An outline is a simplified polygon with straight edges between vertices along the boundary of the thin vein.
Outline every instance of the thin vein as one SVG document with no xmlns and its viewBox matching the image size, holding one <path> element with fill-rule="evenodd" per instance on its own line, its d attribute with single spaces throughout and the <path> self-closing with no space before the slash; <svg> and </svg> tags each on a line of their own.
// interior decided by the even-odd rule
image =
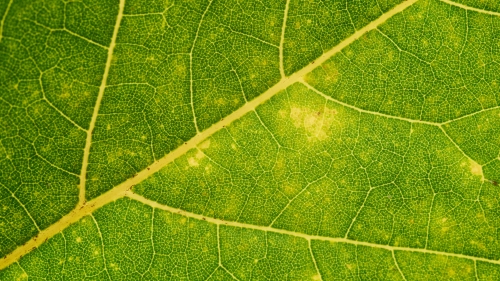
<svg viewBox="0 0 500 281">
<path fill-rule="evenodd" d="M 288 12 L 289 8 L 290 0 L 287 0 L 285 7 L 282 27 L 281 36 L 279 47 L 279 63 L 280 73 L 282 78 L 286 77 L 286 75 L 284 69 L 284 46 L 285 36 L 286 24 L 288 16 Z"/>
<path fill-rule="evenodd" d="M 282 234 L 301 238 L 309 240 L 327 241 L 337 243 L 343 243 L 374 248 L 384 249 L 390 251 L 400 251 L 415 252 L 427 254 L 441 255 L 446 256 L 485 262 L 500 265 L 500 260 L 495 260 L 486 258 L 478 257 L 455 253 L 418 248 L 403 247 L 379 244 L 337 237 L 330 237 L 306 234 L 298 232 L 275 228 L 267 226 L 254 225 L 232 221 L 227 221 L 189 212 L 176 208 L 163 205 L 134 193 L 130 191 L 125 192 L 125 196 L 129 198 L 155 208 L 163 210 L 186 217 L 190 219 L 195 219 L 200 221 L 204 221 L 218 225 L 223 225 L 233 227 L 257 230 L 267 232 Z"/>
<path fill-rule="evenodd" d="M 55 106 L 45 97 L 44 96 L 44 101 L 46 101 L 50 107 L 51 107 L 58 112 L 61 116 L 67 120 L 80 130 L 87 132 L 87 130 L 82 127 L 75 122 L 60 110 Z"/>
<path fill-rule="evenodd" d="M 312 260 L 315 268 L 318 275 L 318 278 L 315 278 L 315 280 L 323 280 L 322 276 L 319 270 L 315 257 L 313 253 L 311 244 L 311 240 L 308 240 L 308 246 L 311 257 Z"/>
<path fill-rule="evenodd" d="M 193 53 L 199 34 L 200 29 L 205 16 L 209 9 L 213 1 L 210 1 L 201 17 L 200 21 L 198 25 L 194 40 L 190 50 L 189 57 L 190 55 L 190 101 L 193 117 L 195 128 L 197 133 L 200 133 L 200 131 L 197 124 L 197 120 L 194 107 L 194 99 L 193 78 Z"/>
<path fill-rule="evenodd" d="M 107 266 L 104 249 L 104 242 L 101 230 L 97 221 L 93 215 L 91 213 L 90 216 L 92 219 L 98 231 L 98 234 L 100 238 L 101 244 L 102 257 L 103 259 L 104 269 L 106 272 L 109 280 L 111 280 L 111 278 L 108 271 Z"/>
<path fill-rule="evenodd" d="M 462 150 L 460 146 L 452 139 L 443 127 L 444 126 L 439 126 L 439 127 L 444 134 L 450 141 L 464 156 L 470 160 L 475 162 L 476 161 L 472 158 Z"/>
<path fill-rule="evenodd" d="M 396 267 L 398 270 L 400 274 L 403 279 L 403 280 L 407 281 L 407 280 L 399 266 L 399 265 L 395 256 L 395 254 L 394 250 L 392 251 L 390 252 L 392 252 L 392 256 Z"/>
<path fill-rule="evenodd" d="M 500 106 L 495 106 L 490 108 L 489 108 L 478 111 L 465 115 L 462 116 L 454 119 L 449 120 L 445 122 L 441 123 L 441 125 L 445 125 L 459 120 L 474 116 L 478 114 L 479 114 L 490 111 L 495 110 L 500 108 Z"/>
<path fill-rule="evenodd" d="M 1 43 L 3 36 L 3 30 L 5 21 L 10 10 L 12 4 L 14 0 L 10 0 L 0 22 L 0 43 Z"/>
<path fill-rule="evenodd" d="M 58 108 L 47 98 L 44 87 L 43 88 L 42 77 L 43 74 L 41 74 L 38 80 L 40 86 L 42 91 L 43 96 L 43 100 L 48 103 L 48 105 L 54 109 L 56 111 L 64 118 L 71 123 L 76 127 L 81 130 L 85 132 L 87 132 L 87 130 L 82 127 L 74 121 L 68 116 L 64 113 Z"/>
<path fill-rule="evenodd" d="M 40 229 L 38 225 L 25 206 L 15 195 L 14 193 L 2 184 L 0 183 L 1 186 L 7 191 L 11 194 L 11 195 L 23 209 L 31 220 L 34 225 L 39 232 L 40 232 Z"/>
<path fill-rule="evenodd" d="M 500 16 L 500 13 L 498 12 L 491 11 L 477 8 L 468 6 L 463 4 L 458 3 L 448 0 L 440 0 L 441 2 L 454 6 L 467 10 L 473 11 L 485 14 L 496 16 Z"/>
<path fill-rule="evenodd" d="M 232 32 L 236 34 L 238 34 L 246 37 L 251 38 L 255 40 L 270 46 L 277 48 L 279 48 L 280 47 L 272 43 L 266 41 L 250 34 L 248 34 L 243 32 L 237 31 L 233 29 L 229 26 L 221 24 L 221 26 L 222 26 L 228 29 Z"/>
<path fill-rule="evenodd" d="M 418 120 L 407 118 L 390 115 L 377 112 L 373 111 L 365 110 L 349 104 L 342 102 L 331 97 L 325 94 L 312 86 L 302 79 L 300 82 L 306 86 L 306 87 L 320 95 L 325 98 L 338 104 L 355 110 L 362 113 L 366 113 L 368 114 L 375 115 L 387 118 L 400 120 L 412 123 L 418 123 L 435 126 L 439 126 L 442 124 L 440 123 L 430 122 L 428 121 Z"/>
<path fill-rule="evenodd" d="M 65 31 L 70 34 L 83 40 L 87 41 L 87 42 L 102 48 L 107 50 L 110 48 L 106 46 L 105 46 L 90 39 L 72 31 L 66 28 L 61 30 Z"/>
<path fill-rule="evenodd" d="M 424 248 L 427 249 L 428 245 L 429 237 L 430 230 L 431 218 L 434 202 L 436 195 L 433 188 L 433 197 L 431 203 L 431 204 L 428 215 L 428 219 L 426 231 L 426 239 Z"/>
</svg>

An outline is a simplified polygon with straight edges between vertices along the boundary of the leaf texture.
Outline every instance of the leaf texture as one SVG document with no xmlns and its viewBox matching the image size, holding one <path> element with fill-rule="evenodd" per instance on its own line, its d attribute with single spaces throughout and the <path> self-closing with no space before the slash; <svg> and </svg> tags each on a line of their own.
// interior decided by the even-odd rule
<svg viewBox="0 0 500 281">
<path fill-rule="evenodd" d="M 499 196 L 500 168 L 500 7 L 494 0 L 413 0 L 251 1 L 217 0 L 193 1 L 92 0 L 70 1 L 46 0 L 8 0 L 0 4 L 0 279 L 196 280 L 500 280 Z"/>
</svg>

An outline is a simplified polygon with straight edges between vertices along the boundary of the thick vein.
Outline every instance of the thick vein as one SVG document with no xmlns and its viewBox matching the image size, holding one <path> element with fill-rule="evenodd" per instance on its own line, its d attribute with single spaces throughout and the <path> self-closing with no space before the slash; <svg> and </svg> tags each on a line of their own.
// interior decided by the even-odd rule
<svg viewBox="0 0 500 281">
<path fill-rule="evenodd" d="M 440 0 L 441 2 L 454 6 L 467 10 L 473 11 L 485 14 L 497 16 L 500 16 L 500 13 L 498 12 L 490 11 L 473 7 L 468 6 L 463 4 L 458 3 L 448 0 Z"/>
<path fill-rule="evenodd" d="M 0 22 L 0 43 L 1 43 L 3 36 L 3 29 L 5 21 L 10 10 L 10 8 L 14 0 L 10 0 Z"/>
<path fill-rule="evenodd" d="M 288 12 L 289 8 L 290 0 L 287 0 L 285 7 L 282 27 L 281 36 L 279 47 L 279 63 L 280 73 L 282 78 L 287 76 L 286 75 L 284 69 L 284 54 L 283 56 L 284 48 L 285 32 L 286 28 L 286 24 L 288 16 Z"/>
<path fill-rule="evenodd" d="M 194 123 L 196 131 L 198 134 L 200 132 L 197 124 L 197 120 L 194 107 L 194 99 L 193 78 L 193 53 L 199 34 L 200 29 L 205 16 L 209 9 L 213 1 L 214 0 L 210 1 L 201 17 L 200 21 L 198 25 L 193 43 L 189 53 L 190 59 L 190 100 Z"/>
<path fill-rule="evenodd" d="M 140 172 L 135 176 L 116 186 L 112 189 L 98 197 L 86 203 L 84 191 L 80 190 L 80 204 L 75 209 L 55 223 L 40 232 L 38 236 L 33 238 L 9 254 L 0 261 L 0 270 L 17 261 L 20 257 L 25 255 L 42 244 L 45 240 L 50 238 L 59 233 L 71 224 L 76 222 L 83 217 L 90 214 L 101 207 L 124 196 L 134 185 L 139 183 L 187 152 L 195 147 L 207 138 L 249 112 L 254 110 L 257 106 L 265 102 L 275 95 L 294 83 L 301 81 L 303 76 L 310 72 L 334 55 L 368 32 L 374 29 L 396 14 L 402 11 L 418 1 L 419 0 L 408 0 L 400 4 L 363 28 L 359 30 L 319 57 L 316 60 L 290 76 L 284 77 L 275 85 L 262 94 L 229 115 L 219 122 L 213 125 L 204 131 L 198 134 L 181 146 L 174 150 L 164 157 L 155 162 Z M 91 134 L 95 125 L 95 121 L 97 117 L 98 108 L 95 108 L 87 139 L 84 155 L 84 160 L 81 177 L 83 183 L 85 183 L 87 166 L 91 139 Z M 121 18 L 123 11 L 124 0 L 121 0 L 120 7 L 119 18 Z M 108 56 L 108 63 L 106 69 L 109 71 L 110 60 L 111 56 Z M 109 48 L 108 53 L 113 51 L 114 44 Z M 118 20 L 114 30 L 116 31 L 119 26 Z M 100 105 L 100 99 L 95 103 Z M 116 33 L 112 35 L 116 39 Z M 101 91 L 99 95 L 102 100 Z M 112 43 L 116 42 L 112 39 Z"/>
<path fill-rule="evenodd" d="M 81 172 L 80 177 L 80 182 L 79 203 L 77 208 L 82 205 L 85 201 L 85 192 L 86 182 L 88 163 L 90 153 L 90 149 L 92 141 L 92 136 L 95 126 L 99 110 L 107 83 L 109 72 L 112 62 L 113 56 L 113 52 L 116 44 L 116 40 L 121 21 L 122 20 L 125 3 L 125 0 L 120 0 L 118 13 L 110 45 L 108 49 L 107 59 L 102 80 L 94 108 L 90 124 L 87 133 L 86 142 L 85 146 Z"/>
<path fill-rule="evenodd" d="M 500 260 L 496 260 L 448 252 L 418 248 L 403 247 L 379 244 L 354 240 L 350 239 L 337 237 L 337 238 L 323 236 L 311 235 L 298 232 L 285 230 L 266 226 L 262 226 L 231 221 L 227 221 L 189 212 L 179 209 L 163 205 L 134 193 L 130 191 L 126 191 L 125 196 L 132 199 L 152 207 L 163 210 L 189 218 L 219 225 L 242 228 L 275 233 L 298 237 L 308 240 L 312 240 L 327 241 L 337 243 L 343 243 L 374 248 L 383 249 L 390 251 L 400 251 L 415 252 L 429 254 L 440 255 L 490 263 L 500 265 Z"/>
</svg>

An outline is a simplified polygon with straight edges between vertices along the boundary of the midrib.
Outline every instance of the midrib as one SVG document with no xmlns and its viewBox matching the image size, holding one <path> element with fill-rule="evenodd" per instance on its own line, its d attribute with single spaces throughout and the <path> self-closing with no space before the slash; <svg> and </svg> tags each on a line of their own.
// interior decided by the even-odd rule
<svg viewBox="0 0 500 281">
<path fill-rule="evenodd" d="M 283 77 L 278 83 L 256 98 L 248 102 L 240 108 L 191 139 L 164 157 L 155 162 L 131 178 L 91 201 L 85 202 L 85 187 L 87 169 L 93 130 L 95 126 L 100 105 L 105 89 L 117 36 L 126 0 L 120 0 L 120 6 L 110 46 L 108 50 L 108 56 L 105 70 L 87 136 L 82 167 L 79 201 L 77 208 L 41 232 L 36 236 L 0 260 L 0 271 L 39 246 L 45 241 L 59 233 L 73 223 L 90 214 L 99 208 L 111 202 L 130 194 L 129 190 L 135 185 L 139 183 L 187 152 L 202 141 L 254 109 L 294 83 L 302 81 L 304 76 L 362 36 L 386 21 L 393 16 L 417 2 L 419 0 L 408 0 L 398 5 L 366 26 L 360 29 L 337 45 L 297 72 L 287 77 Z"/>
</svg>

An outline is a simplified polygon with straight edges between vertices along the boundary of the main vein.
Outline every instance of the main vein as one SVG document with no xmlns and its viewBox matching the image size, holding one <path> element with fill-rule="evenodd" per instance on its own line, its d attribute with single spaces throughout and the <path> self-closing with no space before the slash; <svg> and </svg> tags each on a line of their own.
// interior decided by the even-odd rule
<svg viewBox="0 0 500 281">
<path fill-rule="evenodd" d="M 80 177 L 80 182 L 79 203 L 77 208 L 84 204 L 85 200 L 85 191 L 87 175 L 88 162 L 90 153 L 90 149 L 92 141 L 92 137 L 100 107 L 103 98 L 107 83 L 109 72 L 112 62 L 113 57 L 113 53 L 116 43 L 116 39 L 123 15 L 124 8 L 125 4 L 125 0 L 120 0 L 118 13 L 110 45 L 108 49 L 107 59 L 102 80 L 94 108 L 90 124 L 87 133 L 86 142 L 85 146 L 81 172 Z"/>
<path fill-rule="evenodd" d="M 89 202 L 85 202 L 85 193 L 84 189 L 92 134 L 105 87 L 117 35 L 122 15 L 125 0 L 120 0 L 120 9 L 108 54 L 108 59 L 98 97 L 87 136 L 81 177 L 80 204 L 71 212 L 41 232 L 22 246 L 19 247 L 0 261 L 0 270 L 15 262 L 21 257 L 28 253 L 46 241 L 83 217 L 90 214 L 99 208 L 126 195 L 131 188 L 195 147 L 204 140 L 215 133 L 254 109 L 259 105 L 265 102 L 282 90 L 295 83 L 301 81 L 304 76 L 362 36 L 418 1 L 419 0 L 408 0 L 398 5 L 369 24 L 356 32 L 322 55 L 311 63 L 295 73 L 287 77 L 283 77 L 278 83 L 256 98 L 250 101 L 234 112 L 204 131 L 197 134 L 183 145 L 174 150 L 164 157 L 155 162 L 135 176 L 116 186 L 107 192 Z"/>
</svg>

